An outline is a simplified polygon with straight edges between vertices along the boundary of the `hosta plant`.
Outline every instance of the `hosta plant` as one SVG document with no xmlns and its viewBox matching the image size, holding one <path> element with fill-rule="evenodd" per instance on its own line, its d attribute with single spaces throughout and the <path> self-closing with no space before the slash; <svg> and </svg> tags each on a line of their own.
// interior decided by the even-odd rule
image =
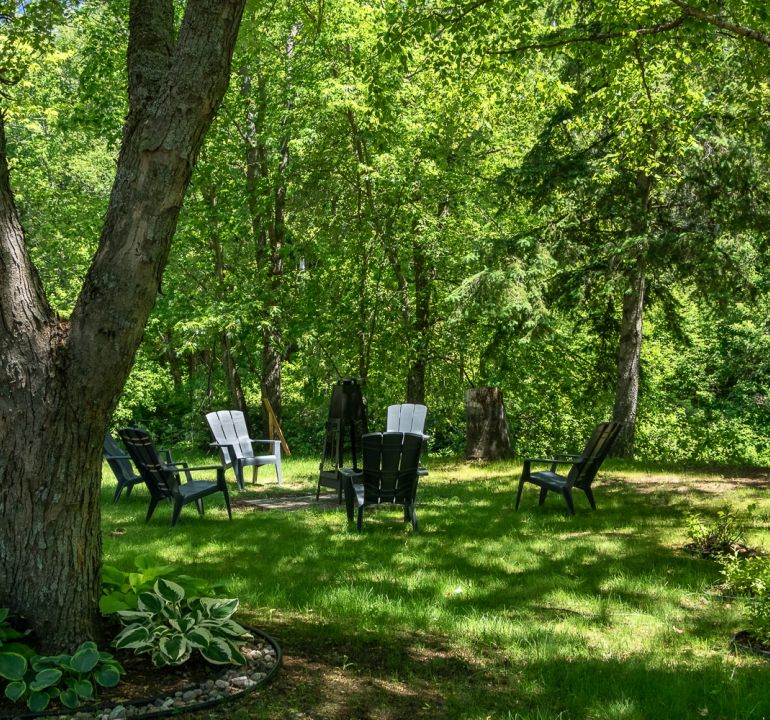
<svg viewBox="0 0 770 720">
<path fill-rule="evenodd" d="M 110 565 L 104 565 L 102 569 L 102 595 L 99 601 L 99 606 L 102 613 L 108 615 L 124 610 L 136 610 L 139 594 L 153 590 L 155 582 L 159 579 L 170 580 L 183 587 L 188 601 L 195 597 L 208 596 L 220 596 L 226 592 L 226 588 L 219 584 L 213 584 L 203 579 L 185 575 L 174 565 L 156 565 L 149 556 L 141 555 L 134 558 L 135 571 L 126 572 Z"/>
<path fill-rule="evenodd" d="M 231 618 L 240 604 L 237 599 L 220 599 L 201 597 L 187 601 L 184 588 L 175 582 L 159 578 L 154 585 L 154 591 L 141 593 L 137 599 L 137 609 L 120 611 L 116 613 L 124 627 L 112 644 L 119 649 L 131 649 L 138 653 L 149 653 L 155 666 L 179 665 L 187 661 L 196 649 L 209 663 L 243 665 L 246 661 L 241 652 L 241 646 L 253 637 L 248 631 Z"/>
<path fill-rule="evenodd" d="M 5 689 L 6 697 L 15 702 L 25 698 L 29 709 L 34 712 L 43 712 L 52 699 L 58 699 L 65 708 L 75 709 L 84 701 L 93 699 L 95 695 L 95 684 L 104 687 L 113 687 L 118 684 L 124 670 L 111 654 L 99 651 L 95 643 L 87 641 L 80 645 L 72 655 L 41 656 L 37 655 L 28 658 L 21 654 L 12 652 L 0 654 L 0 676 L 9 681 Z"/>
</svg>

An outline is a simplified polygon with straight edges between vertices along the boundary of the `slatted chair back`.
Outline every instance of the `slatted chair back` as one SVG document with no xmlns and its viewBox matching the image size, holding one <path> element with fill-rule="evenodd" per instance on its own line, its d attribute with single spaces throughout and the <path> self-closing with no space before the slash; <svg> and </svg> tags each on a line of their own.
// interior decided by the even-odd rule
<svg viewBox="0 0 770 720">
<path fill-rule="evenodd" d="M 135 478 L 136 474 L 130 460 L 126 455 L 126 451 L 121 448 L 109 432 L 105 434 L 103 445 L 103 456 L 107 461 L 118 482 L 129 482 Z"/>
<path fill-rule="evenodd" d="M 387 413 L 386 432 L 395 432 L 423 434 L 427 413 L 427 406 L 420 404 L 416 404 L 407 403 L 403 404 L 389 405 Z"/>
<path fill-rule="evenodd" d="M 139 428 L 123 428 L 118 432 L 127 450 L 154 499 L 172 498 L 177 494 L 179 485 L 177 473 L 166 466 L 161 459 L 147 432 Z"/>
<path fill-rule="evenodd" d="M 584 489 L 590 486 L 603 462 L 611 448 L 621 424 L 617 422 L 605 422 L 597 425 L 588 441 L 584 450 L 581 454 L 581 460 L 571 467 L 567 479 L 568 486 Z"/>
<path fill-rule="evenodd" d="M 220 450 L 225 466 L 230 466 L 237 460 L 254 458 L 254 453 L 243 411 L 234 410 L 221 410 L 208 413 L 206 418 L 216 443 L 220 446 Z M 234 451 L 236 457 L 231 457 Z"/>
<path fill-rule="evenodd" d="M 413 501 L 416 490 L 419 459 L 423 441 L 422 435 L 414 433 L 387 432 L 385 433 L 371 433 L 363 436 L 363 472 L 364 500 L 365 504 L 402 503 Z"/>
</svg>

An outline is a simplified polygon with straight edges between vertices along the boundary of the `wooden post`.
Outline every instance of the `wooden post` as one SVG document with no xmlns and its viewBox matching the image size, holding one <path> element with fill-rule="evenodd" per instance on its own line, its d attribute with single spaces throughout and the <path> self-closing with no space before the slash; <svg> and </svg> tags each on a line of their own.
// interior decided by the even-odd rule
<svg viewBox="0 0 770 720">
<path fill-rule="evenodd" d="M 274 440 L 276 439 L 280 440 L 283 453 L 287 456 L 291 456 L 291 453 L 281 428 L 270 403 L 267 398 L 263 398 L 263 402 L 268 416 L 268 439 Z"/>
</svg>

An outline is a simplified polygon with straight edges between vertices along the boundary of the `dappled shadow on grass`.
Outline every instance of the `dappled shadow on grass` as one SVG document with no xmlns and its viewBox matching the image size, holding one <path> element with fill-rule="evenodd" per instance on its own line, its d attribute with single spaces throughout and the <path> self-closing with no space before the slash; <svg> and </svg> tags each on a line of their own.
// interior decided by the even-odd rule
<svg viewBox="0 0 770 720">
<path fill-rule="evenodd" d="M 684 539 L 684 516 L 695 502 L 717 509 L 709 493 L 640 488 L 614 473 L 603 474 L 595 487 L 599 510 L 593 513 L 582 495 L 576 496 L 577 516 L 569 517 L 562 499 L 553 495 L 539 508 L 536 488 L 527 486 L 519 513 L 514 510 L 517 477 L 493 468 L 477 481 L 424 481 L 420 489 L 418 511 L 423 532 L 414 535 L 396 508 L 367 515 L 362 534 L 346 521 L 344 510 L 237 512 L 232 523 L 215 503 L 202 520 L 187 507 L 177 528 L 170 528 L 170 508 L 144 525 L 145 497 L 105 509 L 107 561 L 128 569 L 135 554 L 149 552 L 168 562 L 183 564 L 187 572 L 230 584 L 242 601 L 246 618 L 277 637 L 286 655 L 285 675 L 258 703 L 241 709 L 246 717 L 303 717 L 322 718 L 507 717 L 555 716 L 605 718 L 694 717 L 705 707 L 711 717 L 758 718 L 758 708 L 770 708 L 770 697 L 759 681 L 767 668 L 755 661 L 736 660 L 726 653 L 733 611 L 703 597 L 703 590 L 718 578 L 714 564 L 678 551 Z M 736 488 L 742 499 L 760 497 L 753 487 Z M 112 538 L 109 532 L 122 525 L 126 534 Z M 668 705 L 680 713 L 659 714 Z"/>
</svg>

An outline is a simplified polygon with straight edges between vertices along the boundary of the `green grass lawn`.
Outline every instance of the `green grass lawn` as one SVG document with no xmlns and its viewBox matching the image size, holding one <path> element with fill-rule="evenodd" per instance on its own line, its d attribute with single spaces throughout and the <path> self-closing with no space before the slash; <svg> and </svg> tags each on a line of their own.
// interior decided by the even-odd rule
<svg viewBox="0 0 770 720">
<path fill-rule="evenodd" d="M 367 515 L 360 535 L 346 520 L 344 509 L 276 510 L 236 510 L 230 523 L 218 496 L 209 499 L 204 519 L 186 506 L 176 529 L 170 527 L 171 507 L 160 506 L 148 525 L 144 521 L 148 492 L 139 486 L 128 501 L 111 504 L 114 482 L 105 464 L 103 500 L 105 562 L 130 570 L 136 554 L 151 554 L 161 561 L 183 565 L 189 574 L 225 582 L 242 603 L 240 618 L 273 634 L 285 652 L 284 667 L 272 684 L 246 699 L 208 713 L 213 718 L 395 719 L 436 718 L 563 720 L 620 720 L 670 718 L 770 719 L 770 664 L 766 659 L 730 652 L 729 637 L 744 626 L 742 605 L 709 591 L 719 576 L 715 563 L 686 554 L 686 512 L 696 510 L 711 518 L 726 506 L 738 508 L 757 502 L 748 542 L 770 548 L 770 501 L 765 474 L 691 472 L 607 463 L 594 488 L 599 511 L 592 513 L 583 494 L 576 494 L 576 517 L 568 516 L 562 498 L 552 495 L 538 508 L 536 487 L 526 486 L 520 512 L 513 512 L 519 468 L 515 463 L 473 464 L 432 460 L 417 497 L 421 532 L 415 535 L 396 509 Z M 229 471 L 233 499 L 315 492 L 317 462 L 288 459 L 284 463 L 285 484 L 278 490 L 270 466 L 260 470 L 260 484 L 239 495 Z"/>
</svg>

